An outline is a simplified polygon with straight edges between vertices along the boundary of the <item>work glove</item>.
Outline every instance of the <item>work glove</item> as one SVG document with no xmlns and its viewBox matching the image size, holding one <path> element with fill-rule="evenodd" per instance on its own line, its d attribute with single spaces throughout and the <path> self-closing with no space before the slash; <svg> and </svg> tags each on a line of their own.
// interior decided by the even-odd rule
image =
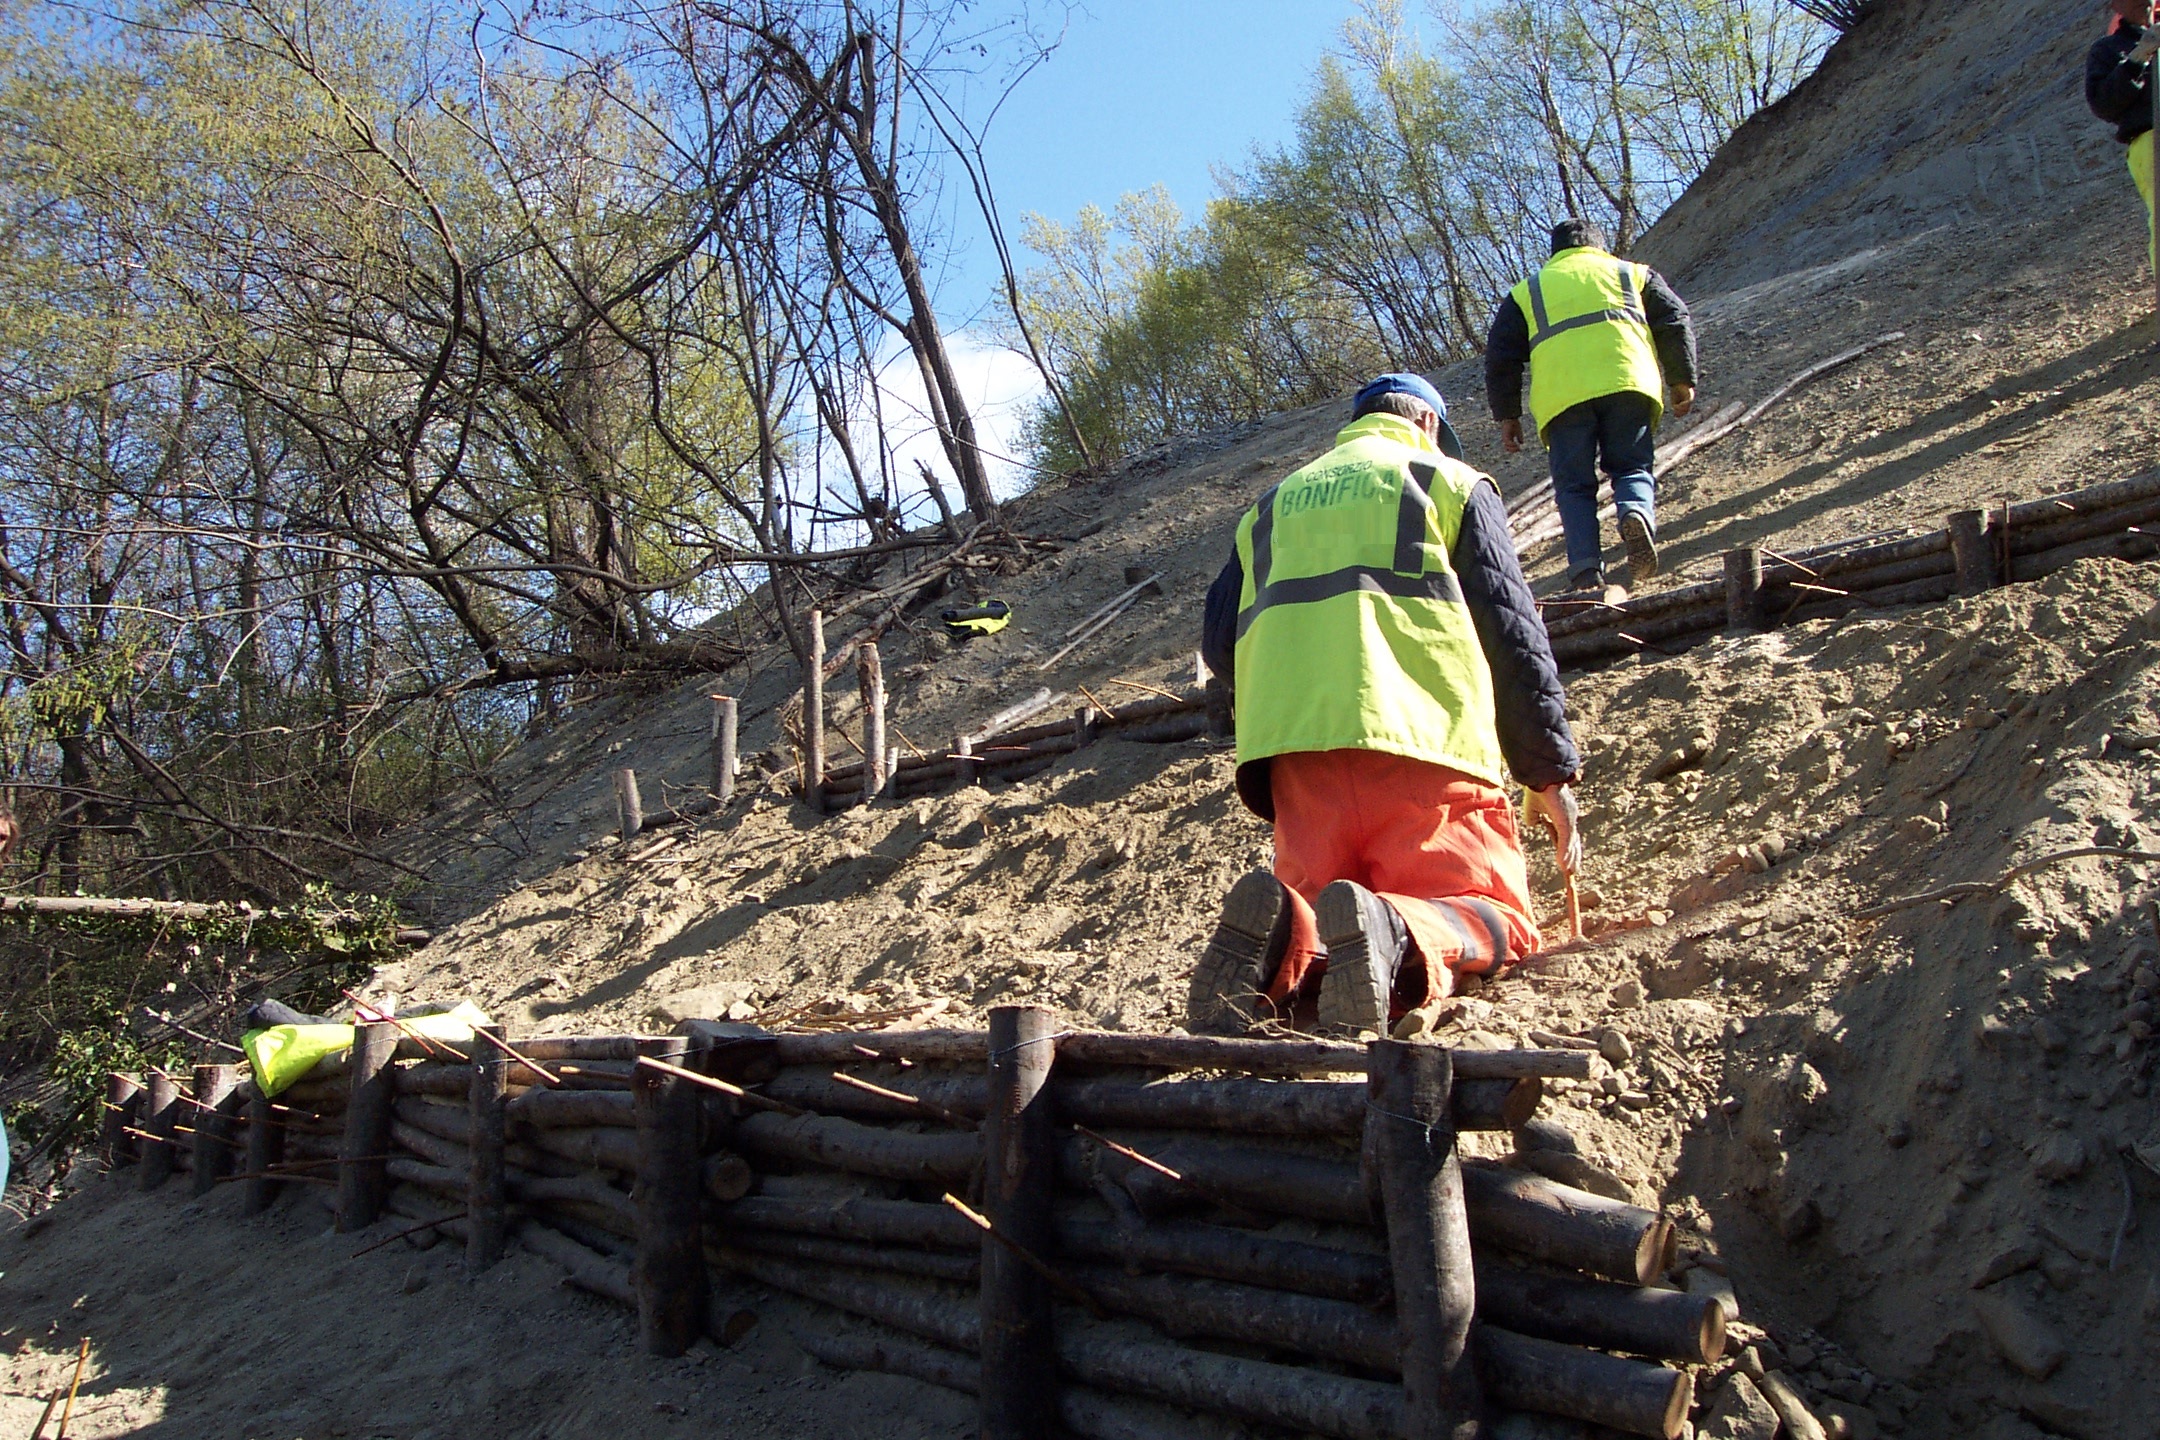
<svg viewBox="0 0 2160 1440">
<path fill-rule="evenodd" d="M 1502 419 L 1499 423 L 1500 438 L 1503 450 L 1508 453 L 1517 453 L 1523 448 L 1524 438 L 1522 423 L 1519 418 Z"/>
<path fill-rule="evenodd" d="M 1564 872 L 1573 875 L 1580 869 L 1583 853 L 1583 843 L 1580 831 L 1578 806 L 1570 784 L 1563 783 L 1540 789 L 1527 789 L 1526 797 L 1531 813 L 1553 831 L 1558 862 Z"/>
<path fill-rule="evenodd" d="M 1692 411 L 1694 403 L 1695 393 L 1693 386 L 1682 384 L 1676 384 L 1670 387 L 1669 395 L 1671 412 L 1676 417 L 1684 417 Z"/>
</svg>

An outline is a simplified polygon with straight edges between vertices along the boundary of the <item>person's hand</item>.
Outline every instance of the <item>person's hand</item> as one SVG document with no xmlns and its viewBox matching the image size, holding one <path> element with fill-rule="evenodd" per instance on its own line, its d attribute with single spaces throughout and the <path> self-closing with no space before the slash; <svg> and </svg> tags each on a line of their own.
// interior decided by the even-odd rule
<svg viewBox="0 0 2160 1440">
<path fill-rule="evenodd" d="M 1524 440 L 1523 426 L 1520 418 L 1511 418 L 1499 421 L 1500 438 L 1503 450 L 1508 453 L 1517 453 L 1523 448 Z"/>
<path fill-rule="evenodd" d="M 2146 34 L 2133 48 L 2126 57 L 2129 62 L 2142 64 L 2151 60 L 2156 54 L 2160 54 L 2160 28 L 2147 29 Z"/>
<path fill-rule="evenodd" d="M 1684 417 L 1693 410 L 1695 392 L 1693 387 L 1685 384 L 1676 384 L 1670 387 L 1670 410 L 1675 417 Z"/>
<path fill-rule="evenodd" d="M 1563 870 L 1572 875 L 1580 869 L 1583 853 L 1583 840 L 1580 832 L 1578 807 L 1570 784 L 1563 783 L 1540 789 L 1530 789 L 1528 795 L 1531 810 L 1554 834 L 1558 862 Z"/>
</svg>

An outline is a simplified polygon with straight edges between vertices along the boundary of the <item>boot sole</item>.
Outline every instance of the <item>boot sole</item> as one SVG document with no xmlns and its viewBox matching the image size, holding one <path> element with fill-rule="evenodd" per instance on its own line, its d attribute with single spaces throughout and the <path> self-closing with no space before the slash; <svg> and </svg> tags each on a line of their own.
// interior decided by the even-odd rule
<svg viewBox="0 0 2160 1440">
<path fill-rule="evenodd" d="M 1191 979 L 1188 1001 L 1187 1029 L 1194 1034 L 1237 1035 L 1247 1034 L 1257 1025 L 1264 1002 L 1261 992 L 1270 977 L 1267 964 L 1279 933 L 1286 927 L 1288 907 L 1279 882 L 1265 873 L 1253 872 L 1236 881 L 1224 902 L 1221 917 Z"/>
<path fill-rule="evenodd" d="M 1328 967 L 1322 979 L 1318 1003 L 1318 1021 L 1323 1031 L 1385 1031 L 1392 981 L 1377 975 L 1369 926 L 1356 886 L 1338 881 L 1325 888 L 1315 905 L 1318 934 L 1328 953 Z"/>
<path fill-rule="evenodd" d="M 1620 520 L 1619 527 L 1629 560 L 1631 586 L 1637 586 L 1658 573 L 1659 559 L 1655 542 L 1647 524 L 1637 515 L 1631 513 Z"/>
</svg>

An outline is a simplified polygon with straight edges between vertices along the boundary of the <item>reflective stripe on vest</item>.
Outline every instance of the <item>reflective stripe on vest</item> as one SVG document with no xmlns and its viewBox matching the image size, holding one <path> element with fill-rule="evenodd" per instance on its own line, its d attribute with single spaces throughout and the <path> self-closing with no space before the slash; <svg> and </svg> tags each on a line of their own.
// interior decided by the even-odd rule
<svg viewBox="0 0 2160 1440">
<path fill-rule="evenodd" d="M 1624 298 L 1621 309 L 1608 308 L 1570 317 L 1556 324 L 1549 322 L 1540 275 L 1530 276 L 1526 283 L 1532 306 L 1530 347 L 1534 358 L 1536 349 L 1548 339 L 1573 329 L 1600 323 L 1634 323 L 1648 329 L 1647 316 L 1637 292 L 1633 268 L 1624 262 L 1619 262 L 1619 279 Z"/>
<path fill-rule="evenodd" d="M 1599 397 L 1626 392 L 1641 393 L 1653 403 L 1652 425 L 1662 413 L 1663 378 L 1643 299 L 1649 271 L 1599 250 L 1582 247 L 1555 254 L 1540 271 L 1515 286 L 1510 295 L 1524 316 L 1530 337 L 1529 408 L 1541 436 L 1556 417 L 1574 406 Z"/>
<path fill-rule="evenodd" d="M 1438 471 L 1429 463 L 1413 462 L 1407 467 L 1415 483 L 1404 485 L 1398 504 L 1394 556 L 1389 570 L 1359 564 L 1318 575 L 1277 580 L 1272 577 L 1275 500 L 1280 487 L 1271 488 L 1258 502 L 1251 534 L 1255 599 L 1239 613 L 1235 635 L 1241 640 L 1261 613 L 1272 606 L 1317 602 L 1357 590 L 1398 598 L 1462 603 L 1463 594 L 1452 570 L 1421 574 L 1428 512 L 1433 504 L 1428 491 Z"/>
<path fill-rule="evenodd" d="M 1403 755 L 1504 785 L 1507 771 L 1500 752 L 1491 674 L 1449 558 L 1470 493 L 1487 478 L 1439 454 L 1410 422 L 1381 413 L 1357 420 L 1342 432 L 1334 449 L 1263 495 L 1239 522 L 1237 548 L 1244 575 L 1237 620 L 1235 704 L 1238 764 L 1244 765 L 1278 754 L 1353 748 Z"/>
</svg>

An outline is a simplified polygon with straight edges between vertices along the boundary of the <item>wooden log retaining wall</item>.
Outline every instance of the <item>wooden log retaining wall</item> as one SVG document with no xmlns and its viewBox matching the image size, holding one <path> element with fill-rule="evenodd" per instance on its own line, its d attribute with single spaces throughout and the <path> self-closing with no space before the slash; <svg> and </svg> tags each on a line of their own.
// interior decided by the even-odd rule
<svg viewBox="0 0 2160 1440">
<path fill-rule="evenodd" d="M 561 1265 L 568 1283 L 635 1308 L 649 1349 L 678 1355 L 699 1331 L 725 1337 L 738 1318 L 708 1302 L 706 1273 L 735 1276 L 856 1317 L 850 1340 L 804 1336 L 814 1354 L 976 1392 L 987 1434 L 1041 1434 L 1054 1415 L 1078 1435 L 1238 1435 L 1257 1423 L 1354 1440 L 1457 1434 L 1467 1414 L 1536 1412 L 1667 1440 L 1682 1432 L 1692 1393 L 1691 1370 L 1723 1352 L 1725 1317 L 1715 1300 L 1655 1287 L 1674 1263 L 1672 1226 L 1657 1214 L 1455 1151 L 1454 1133 L 1522 1124 L 1549 1079 L 1591 1079 L 1600 1063 L 1589 1051 L 1439 1051 L 1430 1047 L 1059 1031 L 1044 1011 L 994 1011 L 992 1029 L 790 1035 L 695 1020 L 671 1035 L 510 1040 L 522 1061 L 487 1046 L 421 1045 L 370 1029 L 360 1062 L 338 1056 L 274 1100 L 244 1081 L 215 1104 L 240 1168 L 198 1182 L 247 1181 L 250 1206 L 303 1184 L 331 1200 L 347 1230 L 384 1209 L 462 1241 L 474 1269 L 493 1263 L 506 1233 Z M 140 1168 L 148 1176 L 159 1143 L 181 1167 L 202 1149 L 163 1141 L 159 1118 L 190 1110 L 177 1082 L 153 1076 Z"/>
</svg>

